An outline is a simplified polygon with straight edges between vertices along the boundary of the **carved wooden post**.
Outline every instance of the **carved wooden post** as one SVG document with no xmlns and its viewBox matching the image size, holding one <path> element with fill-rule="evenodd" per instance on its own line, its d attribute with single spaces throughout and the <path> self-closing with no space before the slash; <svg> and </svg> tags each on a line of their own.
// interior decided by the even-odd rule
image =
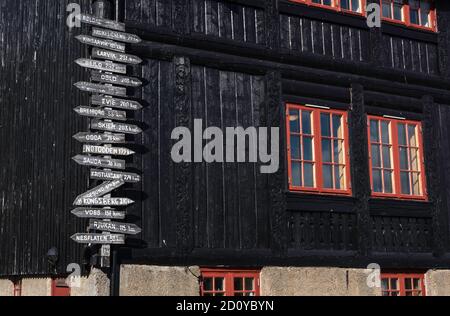
<svg viewBox="0 0 450 316">
<path fill-rule="evenodd" d="M 284 256 L 287 244 L 287 217 L 285 191 L 286 186 L 285 177 L 285 149 L 283 133 L 285 129 L 282 100 L 281 80 L 281 76 L 279 72 L 274 71 L 267 73 L 266 78 L 267 120 L 267 128 L 280 127 L 279 162 L 279 168 L 276 173 L 268 175 L 269 179 L 269 187 L 271 206 L 271 219 L 272 249 L 276 255 Z M 269 144 L 274 140 L 270 139 Z"/>
<path fill-rule="evenodd" d="M 350 146 L 350 151 L 352 175 L 352 190 L 356 201 L 354 210 L 357 215 L 358 250 L 359 254 L 364 256 L 369 254 L 371 246 L 370 231 L 371 221 L 368 202 L 370 195 L 370 180 L 368 165 L 369 160 L 368 149 L 367 124 L 367 117 L 365 112 L 364 95 L 364 90 L 362 86 L 358 84 L 352 84 L 351 89 L 351 106 L 349 118 Z"/>
<path fill-rule="evenodd" d="M 176 188 L 177 230 L 177 250 L 184 254 L 189 253 L 193 247 L 193 229 L 192 198 L 192 187 L 191 183 L 192 175 L 192 164 L 187 162 L 182 162 L 175 165 Z M 191 129 L 192 125 L 191 119 L 190 92 L 191 94 L 190 81 L 190 60 L 185 57 L 176 56 L 173 59 L 175 74 L 175 88 L 174 95 L 176 127 L 186 127 Z"/>
</svg>

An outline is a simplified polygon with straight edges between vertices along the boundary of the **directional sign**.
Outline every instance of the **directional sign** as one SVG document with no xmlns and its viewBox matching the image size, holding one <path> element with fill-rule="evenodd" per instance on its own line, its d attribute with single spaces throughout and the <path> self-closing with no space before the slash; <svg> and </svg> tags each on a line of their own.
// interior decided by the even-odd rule
<svg viewBox="0 0 450 316">
<path fill-rule="evenodd" d="M 95 197 L 93 198 L 83 198 L 80 200 L 75 201 L 74 205 L 77 206 L 127 206 L 134 203 L 134 201 L 128 198 L 103 198 Z"/>
<path fill-rule="evenodd" d="M 142 85 L 142 81 L 136 78 L 132 77 L 123 76 L 104 73 L 97 71 L 93 71 L 91 74 L 91 80 L 106 83 L 110 83 L 125 86 L 134 87 L 138 87 Z"/>
<path fill-rule="evenodd" d="M 108 86 L 100 84 L 96 84 L 88 82 L 78 82 L 74 84 L 78 89 L 88 92 L 104 94 L 118 96 L 126 96 L 127 91 L 126 88 L 122 87 Z"/>
<path fill-rule="evenodd" d="M 93 47 L 91 55 L 95 58 L 104 59 L 130 64 L 138 64 L 142 63 L 142 59 L 137 56 L 107 50 L 95 47 Z"/>
<path fill-rule="evenodd" d="M 107 168 L 125 170 L 126 166 L 125 160 L 119 160 L 115 159 L 103 158 L 92 156 L 78 155 L 72 158 L 72 159 L 79 164 L 85 166 L 91 166 Z"/>
<path fill-rule="evenodd" d="M 100 118 L 110 119 L 117 120 L 125 121 L 126 119 L 126 112 L 122 111 L 113 110 L 98 108 L 83 106 L 79 106 L 74 109 L 75 113 L 76 112 L 80 115 L 89 117 Z"/>
<path fill-rule="evenodd" d="M 103 29 L 95 27 L 93 27 L 92 30 L 92 35 L 96 37 L 99 37 L 112 40 L 116 40 L 121 42 L 130 43 L 139 43 L 142 41 L 140 37 L 136 35 L 127 33 L 120 32 L 112 30 Z"/>
<path fill-rule="evenodd" d="M 95 234 L 79 233 L 72 236 L 71 235 L 71 239 L 78 243 L 85 244 L 125 244 L 125 235 L 121 234 Z"/>
<path fill-rule="evenodd" d="M 134 134 L 134 135 L 142 133 L 142 129 L 135 125 L 122 123 L 110 122 L 98 120 L 93 120 L 91 123 L 91 128 L 97 130 L 116 132 L 128 134 Z"/>
<path fill-rule="evenodd" d="M 90 178 L 96 180 L 103 180 L 108 181 L 119 179 L 121 179 L 128 183 L 137 183 L 141 181 L 141 179 L 140 175 L 133 173 L 129 173 L 113 171 L 108 171 L 95 169 L 91 169 L 90 172 Z"/>
<path fill-rule="evenodd" d="M 80 195 L 76 198 L 76 202 L 77 201 L 83 198 L 87 198 L 100 197 L 105 195 L 120 187 L 126 183 L 124 181 L 120 179 L 120 180 L 107 181 L 96 187 Z"/>
<path fill-rule="evenodd" d="M 123 219 L 127 216 L 125 211 L 118 211 L 112 208 L 77 208 L 73 210 L 72 209 L 71 213 L 79 218 L 86 218 L 107 219 Z"/>
<path fill-rule="evenodd" d="M 141 232 L 141 228 L 134 224 L 123 223 L 115 222 L 101 221 L 93 219 L 91 219 L 89 225 L 89 229 L 96 230 L 118 233 L 133 235 L 139 234 Z"/>
<path fill-rule="evenodd" d="M 125 31 L 125 24 L 123 23 L 117 22 L 113 20 L 103 19 L 105 18 L 100 18 L 87 14 L 82 13 L 76 16 L 82 23 L 99 26 L 106 28 L 115 30 L 120 31 Z"/>
<path fill-rule="evenodd" d="M 98 133 L 80 132 L 73 136 L 76 140 L 83 143 L 108 144 L 113 144 L 126 143 L 125 136 L 125 134 L 106 134 Z"/>
<path fill-rule="evenodd" d="M 117 108 L 127 110 L 139 110 L 143 107 L 142 106 L 139 102 L 130 100 L 113 98 L 109 97 L 105 97 L 98 95 L 93 95 L 91 98 L 91 104 L 100 106 L 105 107 Z"/>
<path fill-rule="evenodd" d="M 75 37 L 75 38 L 82 43 L 85 44 L 98 47 L 115 51 L 122 53 L 124 53 L 126 48 L 125 44 L 117 42 L 111 40 L 101 39 L 87 35 L 79 35 Z"/>
<path fill-rule="evenodd" d="M 127 148 L 121 147 L 111 147 L 103 146 L 87 145 L 83 145 L 83 153 L 90 154 L 96 154 L 112 156 L 129 156 L 135 154 L 135 152 Z"/>
<path fill-rule="evenodd" d="M 99 70 L 116 73 L 125 74 L 127 73 L 126 65 L 122 64 L 115 63 L 110 61 L 101 61 L 93 59 L 81 58 L 75 60 L 75 63 L 82 67 L 86 68 Z"/>
</svg>

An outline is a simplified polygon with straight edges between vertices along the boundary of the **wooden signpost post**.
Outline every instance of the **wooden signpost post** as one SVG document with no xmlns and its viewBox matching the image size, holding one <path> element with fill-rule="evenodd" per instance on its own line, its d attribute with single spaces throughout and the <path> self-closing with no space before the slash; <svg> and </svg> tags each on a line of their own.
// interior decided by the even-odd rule
<svg viewBox="0 0 450 316">
<path fill-rule="evenodd" d="M 126 33 L 124 24 L 119 22 L 81 13 L 79 18 L 82 23 L 93 25 L 91 35 L 79 35 L 75 38 L 82 43 L 92 47 L 92 58 L 80 58 L 75 61 L 78 65 L 91 71 L 91 82 L 78 82 L 74 84 L 80 91 L 91 93 L 91 106 L 78 106 L 74 110 L 77 114 L 91 119 L 90 124 L 90 129 L 103 131 L 103 133 L 93 132 L 80 132 L 72 137 L 83 144 L 83 155 L 76 155 L 73 159 L 78 165 L 96 167 L 90 170 L 90 179 L 105 181 L 77 197 L 73 204 L 78 207 L 70 212 L 81 219 L 90 219 L 89 230 L 94 232 L 76 234 L 71 237 L 76 243 L 93 244 L 101 244 L 100 261 L 100 266 L 109 268 L 110 245 L 120 245 L 125 244 L 125 235 L 135 235 L 140 233 L 141 229 L 134 224 L 114 222 L 110 220 L 124 220 L 127 213 L 122 209 L 135 202 L 127 197 L 114 197 L 110 194 L 127 183 L 131 184 L 141 182 L 141 176 L 135 173 L 114 171 L 111 169 L 126 170 L 126 161 L 110 157 L 115 156 L 132 156 L 136 152 L 124 147 L 112 147 L 112 144 L 122 144 L 127 143 L 126 134 L 131 136 L 142 133 L 142 129 L 136 125 L 127 123 L 127 111 L 134 111 L 142 109 L 142 105 L 136 100 L 129 100 L 127 94 L 127 87 L 136 88 L 142 87 L 143 83 L 140 79 L 127 75 L 127 64 L 137 65 L 143 61 L 137 56 L 126 54 L 126 44 L 138 44 L 141 40 L 137 35 Z"/>
</svg>

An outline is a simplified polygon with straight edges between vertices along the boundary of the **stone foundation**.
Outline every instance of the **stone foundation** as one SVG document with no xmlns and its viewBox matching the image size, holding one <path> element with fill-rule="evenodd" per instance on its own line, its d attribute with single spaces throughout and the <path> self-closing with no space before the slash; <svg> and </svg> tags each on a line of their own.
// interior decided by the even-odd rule
<svg viewBox="0 0 450 316">
<path fill-rule="evenodd" d="M 425 278 L 426 296 L 450 296 L 450 270 L 430 270 L 425 274 Z"/>
</svg>

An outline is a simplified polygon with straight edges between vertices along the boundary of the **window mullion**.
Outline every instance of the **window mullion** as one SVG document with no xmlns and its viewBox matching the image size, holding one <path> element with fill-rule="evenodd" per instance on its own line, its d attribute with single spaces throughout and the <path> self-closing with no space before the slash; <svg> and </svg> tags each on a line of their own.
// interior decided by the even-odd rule
<svg viewBox="0 0 450 316">
<path fill-rule="evenodd" d="M 400 173 L 399 154 L 398 135 L 397 122 L 393 121 L 391 121 L 391 132 L 392 146 L 394 161 L 394 166 L 395 192 L 393 192 L 397 195 L 400 194 L 401 190 L 400 183 Z"/>
<path fill-rule="evenodd" d="M 322 152 L 321 143 L 322 139 L 321 136 L 320 115 L 320 111 L 314 109 L 313 113 L 314 125 L 313 131 L 314 130 L 313 140 L 314 142 L 314 157 L 315 165 L 314 163 L 315 171 L 315 184 L 318 189 L 323 189 L 322 165 Z"/>
</svg>

